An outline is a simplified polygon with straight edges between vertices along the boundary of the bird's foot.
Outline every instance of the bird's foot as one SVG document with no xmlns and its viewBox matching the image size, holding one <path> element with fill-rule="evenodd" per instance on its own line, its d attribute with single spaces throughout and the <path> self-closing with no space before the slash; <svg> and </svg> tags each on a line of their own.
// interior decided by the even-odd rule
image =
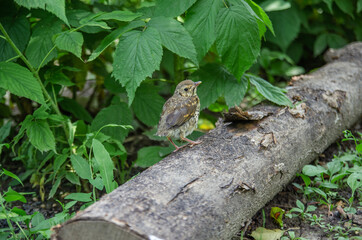
<svg viewBox="0 0 362 240">
<path fill-rule="evenodd" d="M 176 149 L 172 152 L 176 152 L 181 149 L 187 146 L 188 144 L 184 145 L 179 147 L 177 146 L 178 147 L 175 146 Z"/>
<path fill-rule="evenodd" d="M 202 143 L 202 141 L 192 141 L 192 144 L 191 142 L 187 145 L 191 148 L 194 146 Z"/>
</svg>

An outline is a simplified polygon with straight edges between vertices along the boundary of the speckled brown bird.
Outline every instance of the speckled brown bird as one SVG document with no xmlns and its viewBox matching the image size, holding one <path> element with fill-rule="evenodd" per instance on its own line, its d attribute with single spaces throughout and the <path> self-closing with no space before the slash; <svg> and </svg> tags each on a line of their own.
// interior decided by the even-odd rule
<svg viewBox="0 0 362 240">
<path fill-rule="evenodd" d="M 188 142 L 188 144 L 184 146 L 190 145 L 191 147 L 202 142 L 198 141 L 193 141 L 185 137 L 191 134 L 197 125 L 199 115 L 200 111 L 200 101 L 197 95 L 197 86 L 201 84 L 201 81 L 197 82 L 194 82 L 190 80 L 184 80 L 178 84 L 172 97 L 167 100 L 163 107 L 163 109 L 156 134 L 156 135 L 161 136 L 166 136 L 169 141 L 176 147 L 175 152 L 182 148 L 178 146 L 173 142 L 171 138 L 184 140 Z"/>
</svg>

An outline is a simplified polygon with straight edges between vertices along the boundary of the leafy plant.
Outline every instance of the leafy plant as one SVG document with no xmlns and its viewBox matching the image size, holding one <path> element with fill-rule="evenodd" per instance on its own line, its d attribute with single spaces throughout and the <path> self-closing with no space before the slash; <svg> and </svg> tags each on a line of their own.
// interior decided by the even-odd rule
<svg viewBox="0 0 362 240">
<path fill-rule="evenodd" d="M 312 217 L 311 211 L 312 212 L 314 212 L 316 209 L 316 207 L 312 205 L 308 205 L 306 209 L 304 205 L 300 200 L 297 200 L 296 203 L 297 207 L 290 210 L 289 209 L 288 213 L 285 215 L 290 218 L 295 217 L 299 215 L 302 219 L 308 219 Z M 297 215 L 295 214 L 293 214 L 293 212 L 297 213 Z"/>
</svg>

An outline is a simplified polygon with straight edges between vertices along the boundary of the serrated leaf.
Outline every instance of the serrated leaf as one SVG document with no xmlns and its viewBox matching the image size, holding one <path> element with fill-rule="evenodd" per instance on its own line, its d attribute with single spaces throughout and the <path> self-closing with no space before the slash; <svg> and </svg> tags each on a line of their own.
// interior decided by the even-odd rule
<svg viewBox="0 0 362 240">
<path fill-rule="evenodd" d="M 104 31 L 104 29 L 98 26 L 89 26 L 81 24 L 80 21 L 86 18 L 90 18 L 91 16 L 95 16 L 95 14 L 94 13 L 83 10 L 77 9 L 73 9 L 75 10 L 67 10 L 67 17 L 69 21 L 70 24 L 75 28 L 80 28 L 79 30 L 83 32 L 90 33 L 97 33 L 103 31 Z"/>
<path fill-rule="evenodd" d="M 255 62 L 256 58 L 259 54 L 260 48 L 259 27 L 254 17 L 252 16 L 244 5 L 236 5 L 228 8 L 223 8 L 219 13 L 217 19 L 217 33 L 216 46 L 224 64 L 233 74 L 238 79 L 240 79 L 244 72 Z"/>
<path fill-rule="evenodd" d="M 27 128 L 26 132 L 32 145 L 40 151 L 42 152 L 51 150 L 55 151 L 55 139 L 53 134 L 46 120 L 35 120 L 30 123 L 28 128 Z"/>
<path fill-rule="evenodd" d="M 142 84 L 137 90 L 135 94 L 135 98 L 132 104 L 132 107 L 138 119 L 148 126 L 153 126 L 157 124 L 161 114 L 163 105 L 166 101 L 157 93 L 158 89 L 154 86 L 150 84 Z"/>
<path fill-rule="evenodd" d="M 11 39 L 21 52 L 24 50 L 29 40 L 30 34 L 30 26 L 29 22 L 25 16 L 22 15 L 16 18 L 4 17 L 0 18 L 0 21 L 6 31 Z M 4 39 L 0 37 L 0 62 L 5 61 L 17 55 L 9 43 Z"/>
<path fill-rule="evenodd" d="M 154 71 L 159 69 L 162 56 L 162 51 L 161 40 L 158 31 L 152 28 L 148 28 L 143 31 L 135 30 L 126 33 L 121 37 L 115 53 L 113 66 L 114 70 L 112 74 L 126 89 L 129 99 L 129 105 L 133 102 L 134 96 L 137 88 L 144 79 L 151 76 Z"/>
<path fill-rule="evenodd" d="M 35 26 L 30 40 L 25 52 L 26 56 L 32 65 L 32 66 L 36 68 L 44 66 L 46 64 L 57 56 L 57 52 L 55 49 L 49 54 L 50 50 L 54 47 L 52 40 L 53 35 L 61 32 L 62 27 L 62 23 L 57 18 L 53 17 L 47 17 L 38 22 Z M 43 60 L 46 56 L 46 58 L 43 62 Z M 42 64 L 42 66 L 39 65 Z"/>
<path fill-rule="evenodd" d="M 289 46 L 298 35 L 300 30 L 301 21 L 295 8 L 292 7 L 286 10 L 281 11 L 269 12 L 269 16 L 273 24 L 274 28 L 275 36 L 268 32 L 266 34 L 266 39 L 274 43 L 278 46 L 285 52 Z"/>
<path fill-rule="evenodd" d="M 136 22 L 132 22 L 125 26 L 119 28 L 113 31 L 103 39 L 99 46 L 96 48 L 89 58 L 88 61 L 92 61 L 96 58 L 110 45 L 124 33 L 129 31 L 135 28 L 145 26 L 145 23 L 142 21 L 134 21 Z"/>
<path fill-rule="evenodd" d="M 96 116 L 93 121 L 91 125 L 91 131 L 95 132 L 104 126 L 108 124 L 129 125 L 132 123 L 132 115 L 128 106 L 124 103 L 120 103 L 116 105 L 111 105 L 108 107 L 101 110 Z M 100 131 L 104 134 L 122 142 L 123 142 L 129 131 L 130 130 L 118 127 L 113 127 L 111 128 L 104 128 Z"/>
<path fill-rule="evenodd" d="M 216 20 L 218 11 L 222 8 L 223 4 L 222 1 L 216 0 L 199 0 L 188 10 L 185 21 L 185 27 L 192 37 L 196 48 L 197 56 L 198 61 L 201 61 L 204 56 L 208 51 L 214 42 L 216 38 Z"/>
<path fill-rule="evenodd" d="M 128 22 L 133 20 L 137 18 L 138 17 L 142 16 L 142 13 L 135 13 L 128 11 L 113 11 L 111 12 L 104 12 L 92 19 L 95 20 L 114 20 Z"/>
<path fill-rule="evenodd" d="M 246 74 L 246 75 L 249 79 L 251 84 L 252 84 L 257 88 L 258 92 L 264 96 L 264 97 L 270 101 L 279 105 L 292 106 L 292 103 L 288 97 L 283 93 L 281 89 L 275 86 L 274 86 L 265 80 L 261 78 L 252 75 Z"/>
<path fill-rule="evenodd" d="M 155 17 L 150 20 L 147 26 L 151 28 L 155 28 L 159 33 L 162 43 L 166 48 L 182 57 L 188 58 L 196 64 L 198 64 L 196 57 L 196 51 L 190 35 L 186 30 L 181 24 L 181 23 L 171 18 L 163 17 Z"/>
<path fill-rule="evenodd" d="M 201 109 L 208 107 L 218 99 L 219 97 L 224 96 L 227 104 L 230 107 L 237 105 L 241 102 L 245 94 L 247 89 L 248 83 L 247 79 L 243 78 L 238 82 L 234 76 L 230 73 L 223 67 L 217 64 L 207 64 L 192 74 L 191 78 L 195 81 L 202 81 L 202 84 L 198 88 L 198 95 L 200 99 Z"/>
<path fill-rule="evenodd" d="M 334 0 L 334 1 L 341 10 L 345 13 L 349 15 L 353 18 L 354 18 L 353 11 L 354 13 L 354 2 L 351 0 Z"/>
<path fill-rule="evenodd" d="M 77 118 L 83 120 L 87 122 L 91 122 L 92 121 L 92 117 L 85 108 L 76 101 L 72 99 L 66 98 L 64 98 L 59 101 L 59 103 L 60 107 L 64 110 L 71 113 Z"/>
<path fill-rule="evenodd" d="M 38 82 L 31 72 L 26 68 L 19 65 L 15 63 L 9 62 L 0 62 L 0 87 L 5 89 L 16 95 L 21 97 L 25 97 L 42 104 L 45 103 L 41 88 Z"/>
<path fill-rule="evenodd" d="M 56 45 L 59 49 L 67 51 L 72 53 L 81 59 L 82 47 L 84 41 L 83 36 L 80 32 L 75 32 L 65 31 L 67 32 L 63 32 L 56 37 L 55 42 Z"/>
<path fill-rule="evenodd" d="M 95 158 L 98 164 L 101 177 L 103 182 L 106 189 L 106 192 L 109 193 L 115 189 L 114 185 L 114 181 L 113 172 L 114 166 L 112 161 L 108 153 L 101 142 L 100 143 L 97 139 L 93 139 L 92 144 L 92 146 Z"/>
<path fill-rule="evenodd" d="M 65 199 L 69 200 L 68 199 L 77 201 L 82 202 L 88 202 L 92 201 L 91 198 L 91 194 L 93 193 L 72 193 L 68 195 L 63 199 Z"/>
<path fill-rule="evenodd" d="M 145 147 L 140 149 L 137 154 L 137 159 L 135 162 L 136 165 L 144 168 L 149 167 L 159 162 L 162 158 L 160 152 L 166 149 L 169 154 L 172 150 L 171 148 L 165 147 L 156 146 L 152 146 L 150 147 Z M 165 155 L 165 153 L 162 154 Z"/>
<path fill-rule="evenodd" d="M 160 16 L 175 17 L 180 15 L 186 11 L 189 8 L 197 1 L 195 0 L 171 0 L 173 1 L 165 0 L 156 0 L 155 13 L 156 16 Z"/>
<path fill-rule="evenodd" d="M 35 8 L 39 8 L 50 12 L 57 16 L 58 18 L 62 20 L 69 26 L 69 23 L 65 14 L 65 0 L 15 0 L 16 3 L 29 9 Z"/>
<path fill-rule="evenodd" d="M 274 31 L 272 23 L 269 18 L 268 16 L 262 8 L 257 4 L 254 1 L 250 0 L 246 0 L 246 1 L 255 13 L 259 18 L 259 19 L 257 17 L 257 21 L 259 21 L 260 18 L 262 22 L 262 23 L 266 25 L 273 34 L 275 34 Z M 259 32 L 260 30 L 260 24 L 259 26 Z M 261 36 L 263 35 L 262 33 Z"/>
<path fill-rule="evenodd" d="M 78 155 L 72 155 L 71 158 L 71 162 L 73 167 L 76 172 L 81 178 L 90 180 L 92 178 L 92 174 L 90 169 L 90 165 L 89 164 L 85 159 Z"/>
</svg>

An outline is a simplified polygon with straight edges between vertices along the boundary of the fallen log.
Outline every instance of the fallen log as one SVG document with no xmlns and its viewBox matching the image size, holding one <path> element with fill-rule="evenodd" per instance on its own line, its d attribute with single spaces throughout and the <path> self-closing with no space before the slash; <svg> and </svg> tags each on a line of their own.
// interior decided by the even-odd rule
<svg viewBox="0 0 362 240">
<path fill-rule="evenodd" d="M 260 120 L 255 121 L 226 123 L 219 120 L 217 127 L 201 138 L 203 143 L 192 148 L 186 148 L 167 157 L 157 164 L 144 171 L 140 175 L 124 184 L 61 226 L 55 228 L 53 239 L 166 239 L 229 239 L 238 232 L 243 223 L 247 221 L 289 182 L 302 167 L 312 161 L 340 136 L 342 131 L 350 127 L 362 118 L 362 43 L 353 43 L 340 50 L 330 50 L 326 57 L 331 62 L 311 74 L 292 78 L 288 93 L 289 98 L 303 102 L 292 109 L 270 105 L 257 106 L 251 111 L 258 112 L 269 112 Z"/>
</svg>

